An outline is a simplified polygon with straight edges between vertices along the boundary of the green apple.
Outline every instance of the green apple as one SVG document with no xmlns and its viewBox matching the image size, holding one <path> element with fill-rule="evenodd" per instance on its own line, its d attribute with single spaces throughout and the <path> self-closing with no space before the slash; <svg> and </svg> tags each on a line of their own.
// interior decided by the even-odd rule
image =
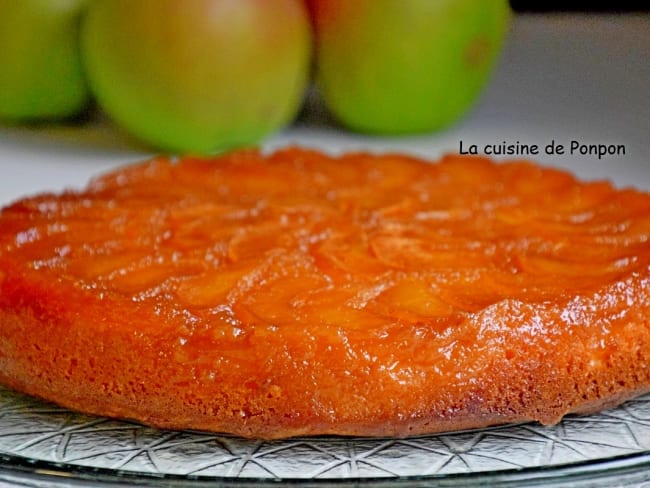
<svg viewBox="0 0 650 488">
<path fill-rule="evenodd" d="M 62 118 L 74 115 L 83 109 L 89 101 L 89 95 L 82 67 L 78 39 L 79 20 L 86 0 L 0 0 L 0 118 L 15 121 Z"/>
<path fill-rule="evenodd" d="M 508 0 L 309 0 L 309 6 L 316 33 L 316 78 L 326 105 L 336 118 L 347 127 L 362 132 L 392 134 L 432 131 L 445 127 L 460 118 L 472 105 L 487 82 L 505 37 L 510 17 Z"/>
<path fill-rule="evenodd" d="M 305 5 L 301 0 L 93 0 L 82 25 L 82 51 L 91 88 L 99 104 L 108 115 L 134 136 L 158 148 L 179 152 L 209 153 L 237 146 L 253 144 L 293 120 L 300 107 L 308 80 L 312 35 Z"/>
</svg>

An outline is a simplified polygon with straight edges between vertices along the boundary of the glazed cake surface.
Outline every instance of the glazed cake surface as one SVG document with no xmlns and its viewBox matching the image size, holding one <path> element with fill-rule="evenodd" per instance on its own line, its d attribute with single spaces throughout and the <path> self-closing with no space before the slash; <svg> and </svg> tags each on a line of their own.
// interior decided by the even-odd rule
<svg viewBox="0 0 650 488">
<path fill-rule="evenodd" d="M 525 421 L 553 424 L 569 413 L 587 413 L 609 407 L 650 390 L 650 195 L 633 189 L 616 189 L 606 182 L 582 182 L 566 172 L 521 161 L 497 164 L 485 158 L 450 156 L 433 163 L 402 155 L 346 154 L 338 157 L 290 147 L 267 155 L 250 149 L 212 158 L 156 159 L 125 167 L 94 179 L 84 190 L 28 197 L 5 207 L 0 214 L 0 383 L 86 413 L 132 419 L 157 427 L 226 432 L 246 437 L 271 438 L 321 434 L 403 436 Z"/>
</svg>

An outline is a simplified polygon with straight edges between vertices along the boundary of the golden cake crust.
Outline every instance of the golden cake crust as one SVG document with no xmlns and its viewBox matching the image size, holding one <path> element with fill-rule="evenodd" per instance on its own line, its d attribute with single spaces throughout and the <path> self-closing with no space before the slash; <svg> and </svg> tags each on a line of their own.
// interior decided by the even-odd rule
<svg viewBox="0 0 650 488">
<path fill-rule="evenodd" d="M 401 155 L 348 154 L 338 158 L 292 147 L 269 155 L 244 150 L 213 159 L 188 158 L 174 162 L 161 158 L 126 167 L 93 180 L 84 191 L 40 195 L 15 202 L 0 213 L 0 383 L 83 412 L 132 419 L 160 427 L 217 431 L 264 439 L 323 434 L 402 436 L 532 420 L 550 425 L 571 412 L 590 413 L 650 390 L 650 195 L 634 190 L 619 190 L 604 182 L 581 182 L 565 172 L 524 162 L 495 163 L 483 158 L 448 156 L 433 164 Z"/>
</svg>

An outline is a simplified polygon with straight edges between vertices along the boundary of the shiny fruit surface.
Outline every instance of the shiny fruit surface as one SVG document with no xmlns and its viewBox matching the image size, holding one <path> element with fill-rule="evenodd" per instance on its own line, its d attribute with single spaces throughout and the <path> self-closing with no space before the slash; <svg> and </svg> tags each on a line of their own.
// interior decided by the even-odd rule
<svg viewBox="0 0 650 488">
<path fill-rule="evenodd" d="M 344 126 L 362 132 L 391 134 L 424 132 L 442 128 L 457 120 L 470 109 L 487 82 L 500 50 L 508 27 L 510 12 L 507 0 L 327 0 L 309 0 L 309 6 L 316 33 L 317 53 L 317 80 L 328 108 Z"/>
<path fill-rule="evenodd" d="M 138 0 L 97 0 L 90 8 L 82 30 L 82 46 L 88 75 L 99 104 L 118 124 L 143 141 L 166 150 L 206 153 L 234 146 L 252 144 L 291 121 L 298 111 L 307 81 L 311 52 L 311 32 L 304 4 L 298 0 Z"/>
<path fill-rule="evenodd" d="M 87 105 L 89 96 L 81 61 L 78 43 L 78 31 L 79 19 L 85 4 L 86 0 L 0 0 L 0 119 L 19 122 L 23 121 L 64 118 L 75 115 Z"/>
</svg>

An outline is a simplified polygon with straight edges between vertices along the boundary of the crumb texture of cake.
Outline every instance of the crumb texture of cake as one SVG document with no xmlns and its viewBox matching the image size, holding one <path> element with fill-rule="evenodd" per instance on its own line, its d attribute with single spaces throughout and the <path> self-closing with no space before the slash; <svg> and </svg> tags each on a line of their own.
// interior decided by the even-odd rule
<svg viewBox="0 0 650 488">
<path fill-rule="evenodd" d="M 298 147 L 267 154 L 248 149 L 213 158 L 155 159 L 116 170 L 92 180 L 84 190 L 27 197 L 3 208 L 0 214 L 0 383 L 86 413 L 132 419 L 157 427 L 214 431 L 267 439 L 319 434 L 405 436 L 522 421 L 557 422 L 566 414 L 595 412 L 650 390 L 650 195 L 634 189 L 616 189 L 606 182 L 582 182 L 567 172 L 522 161 L 496 163 L 481 157 L 447 156 L 434 163 L 396 154 L 351 153 L 336 157 Z"/>
</svg>

